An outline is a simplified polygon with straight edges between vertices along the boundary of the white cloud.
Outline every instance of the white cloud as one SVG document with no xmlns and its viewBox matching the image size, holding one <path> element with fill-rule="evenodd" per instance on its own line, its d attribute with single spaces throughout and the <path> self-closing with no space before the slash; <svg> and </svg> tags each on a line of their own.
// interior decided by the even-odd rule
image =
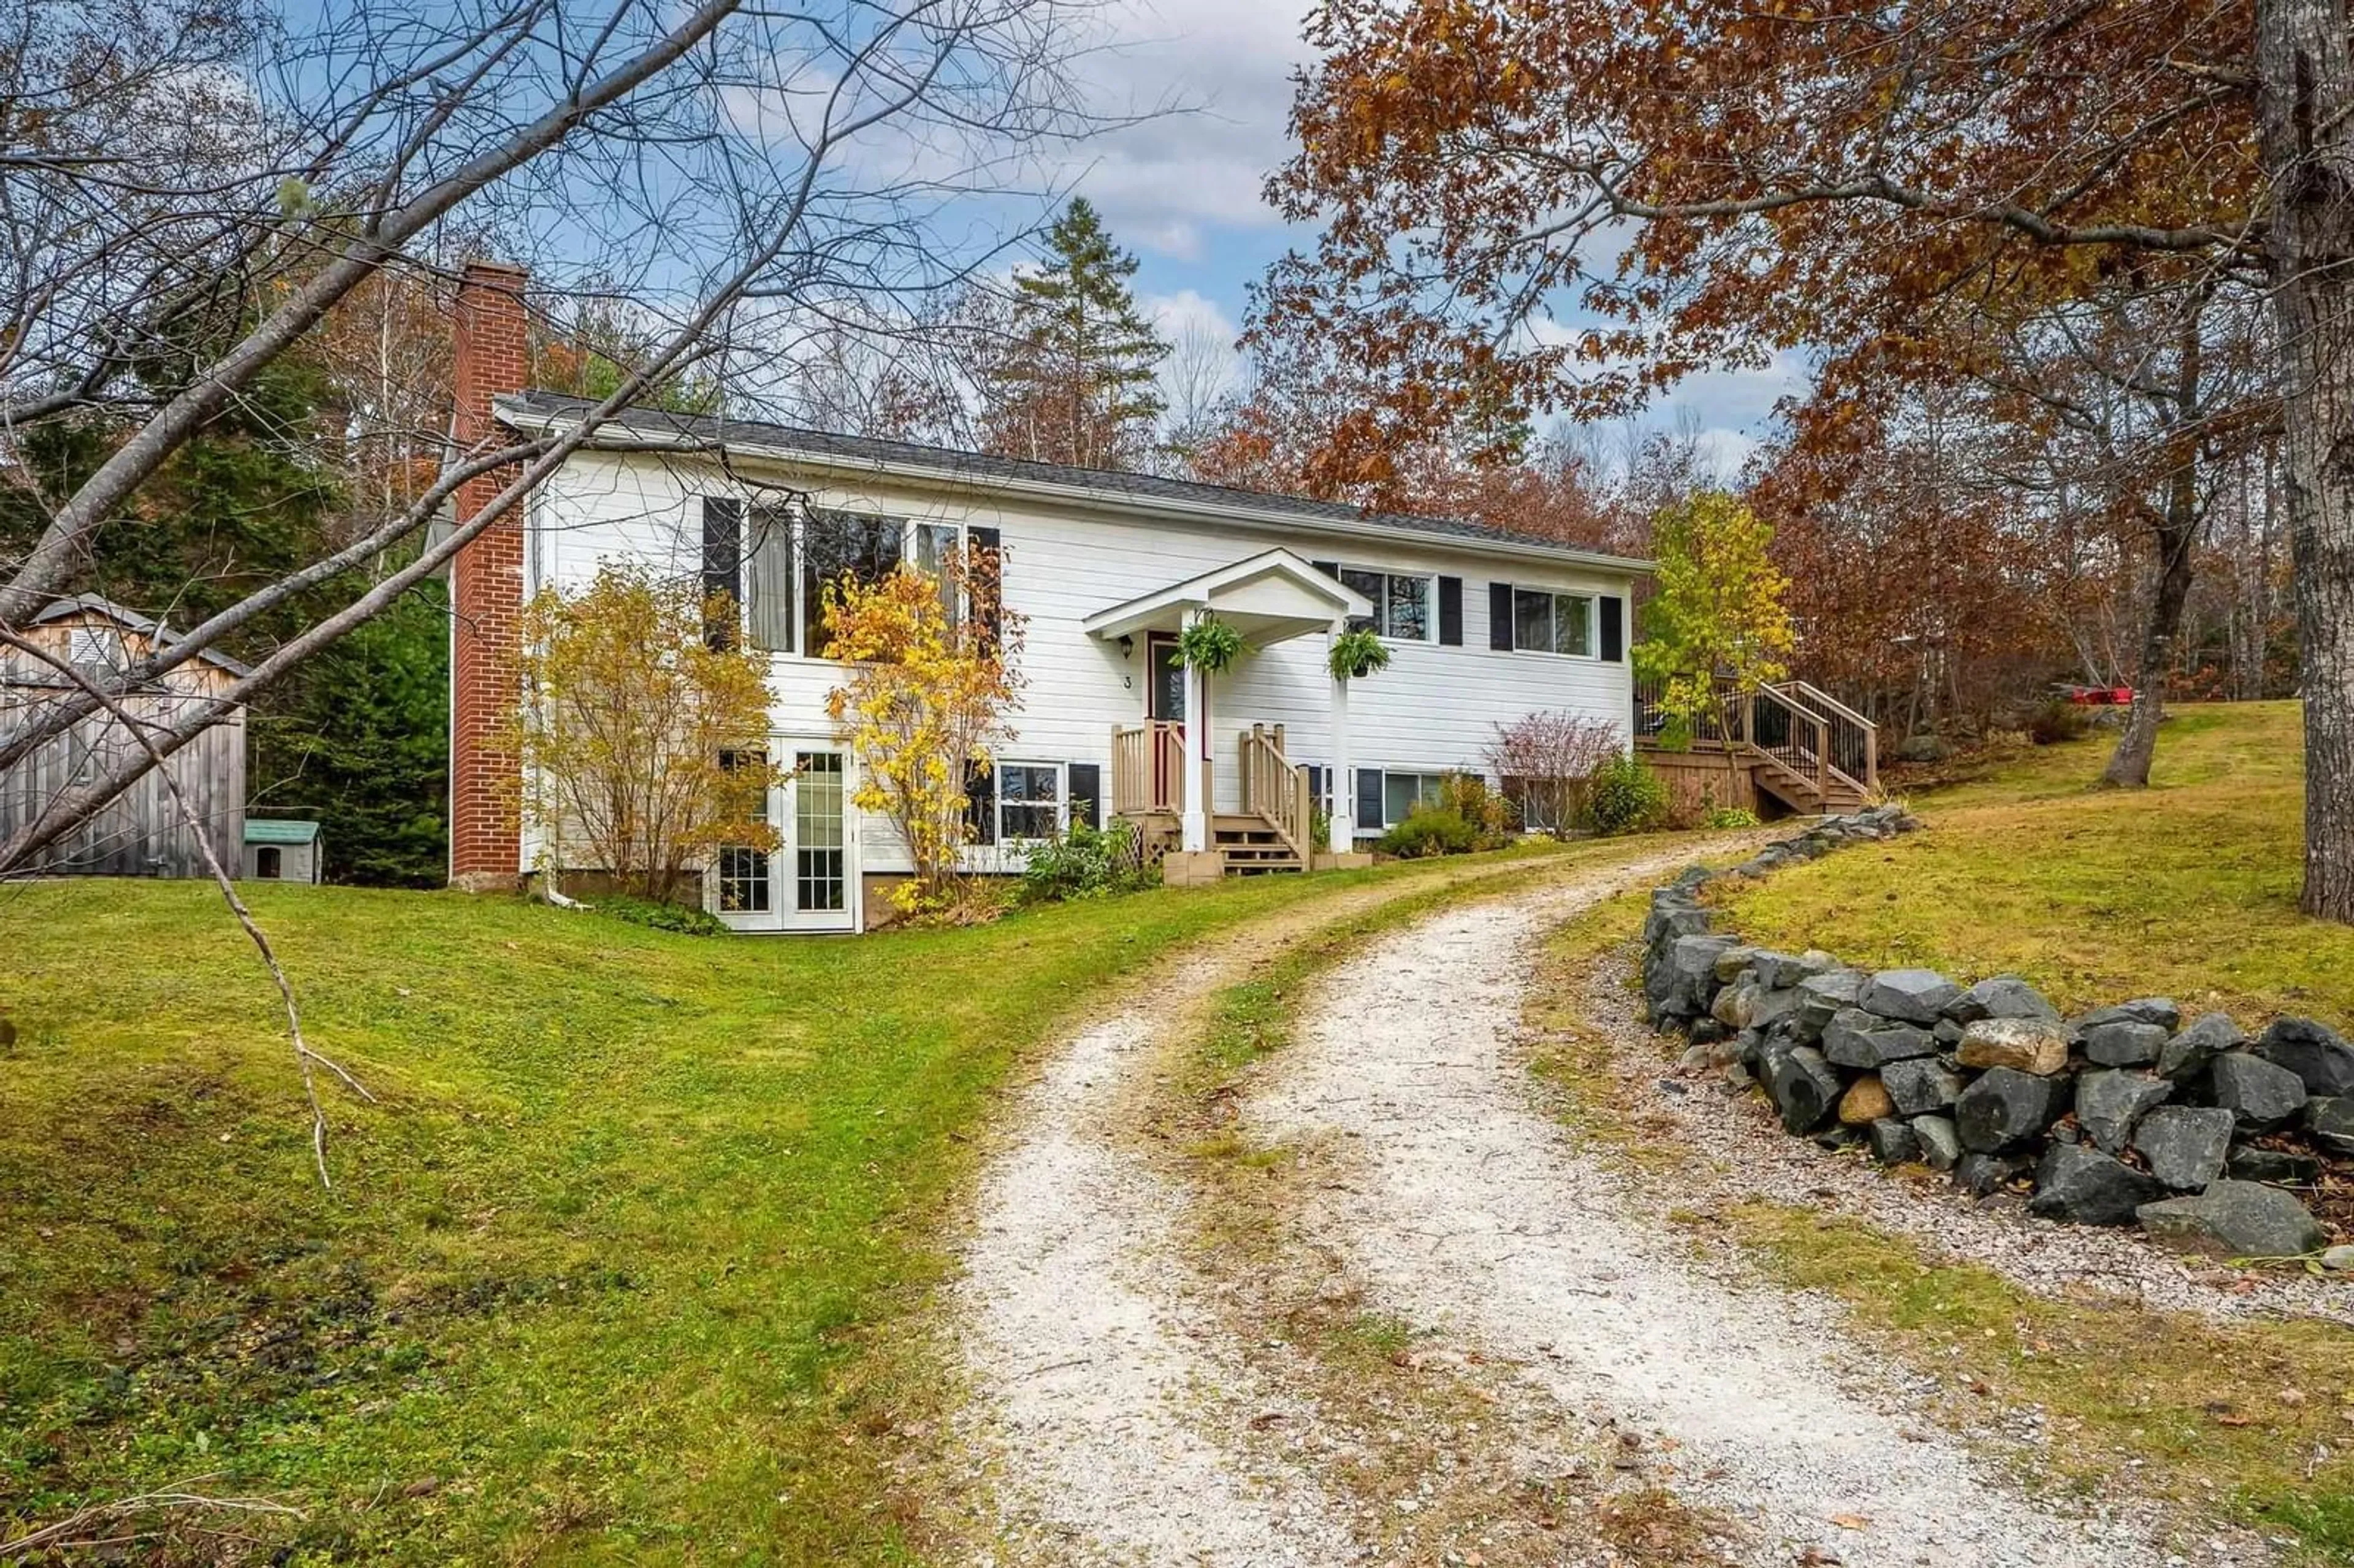
<svg viewBox="0 0 2354 1568">
<path fill-rule="evenodd" d="M 1230 345 L 1240 331 L 1219 303 L 1189 287 L 1171 294 L 1148 294 L 1140 299 L 1140 307 L 1149 314 L 1166 340 L 1175 342 L 1193 332 Z"/>
<path fill-rule="evenodd" d="M 1087 62 L 1093 106 L 1103 114 L 1153 116 L 1085 143 L 1072 173 L 1079 190 L 1102 207 L 1122 240 L 1182 260 L 1200 254 L 1200 226 L 1270 228 L 1278 221 L 1259 196 L 1264 177 L 1287 156 L 1292 70 L 1314 58 L 1300 36 L 1305 7 L 1260 0 L 1124 0 L 1099 16 L 1111 44 Z"/>
</svg>

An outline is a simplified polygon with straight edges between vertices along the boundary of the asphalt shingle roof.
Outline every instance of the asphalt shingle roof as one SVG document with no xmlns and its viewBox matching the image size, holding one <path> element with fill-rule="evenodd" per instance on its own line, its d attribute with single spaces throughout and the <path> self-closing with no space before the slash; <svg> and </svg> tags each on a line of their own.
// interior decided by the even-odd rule
<svg viewBox="0 0 2354 1568">
<path fill-rule="evenodd" d="M 987 483 L 1043 484 L 1087 489 L 1101 494 L 1251 513 L 1257 521 L 1291 516 L 1309 524 L 1326 524 L 1540 549 L 1583 561 L 1645 571 L 1649 564 L 1584 549 L 1543 535 L 1496 528 L 1472 521 L 1402 513 L 1371 513 L 1353 505 L 1127 471 L 1091 469 L 916 443 L 843 434 L 764 421 L 677 414 L 636 408 L 614 422 L 626 428 L 699 442 L 769 449 L 833 462 L 886 469 L 917 469 Z M 534 389 L 498 400 L 502 412 L 557 419 L 576 418 L 594 405 L 586 399 Z"/>
</svg>

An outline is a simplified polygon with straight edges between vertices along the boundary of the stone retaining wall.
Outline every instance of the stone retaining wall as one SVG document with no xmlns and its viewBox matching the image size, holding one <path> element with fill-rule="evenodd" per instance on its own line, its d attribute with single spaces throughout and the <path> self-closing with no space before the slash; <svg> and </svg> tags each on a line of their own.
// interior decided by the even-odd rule
<svg viewBox="0 0 2354 1568">
<path fill-rule="evenodd" d="M 2301 1195 L 2354 1174 L 2354 1045 L 2310 1019 L 2277 1018 L 2253 1040 L 2223 1012 L 2185 1020 L 2172 1000 L 2145 997 L 2068 1019 L 2020 979 L 1999 976 L 1967 987 L 1927 969 L 1863 971 L 1819 950 L 1793 956 L 1744 945 L 1700 899 L 1702 887 L 1724 875 L 1760 876 L 1782 864 L 1913 831 L 1919 824 L 1898 806 L 1822 821 L 1728 873 L 1693 867 L 1654 894 L 1643 937 L 1644 995 L 1654 1027 L 1689 1035 L 1685 1068 L 1720 1072 L 1734 1087 L 1760 1086 L 1787 1130 L 1833 1148 L 1863 1144 L 1884 1164 L 1926 1164 L 1978 1196 L 2024 1184 L 2030 1213 L 2071 1223 L 2140 1226 L 2174 1244 L 2234 1257 L 2285 1257 L 2319 1253 L 2330 1239 Z"/>
</svg>

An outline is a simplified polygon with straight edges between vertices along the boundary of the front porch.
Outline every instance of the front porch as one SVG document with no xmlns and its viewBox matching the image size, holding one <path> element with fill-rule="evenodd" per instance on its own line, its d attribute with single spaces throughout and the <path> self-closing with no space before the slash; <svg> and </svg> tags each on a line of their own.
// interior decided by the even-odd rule
<svg viewBox="0 0 2354 1568">
<path fill-rule="evenodd" d="M 1240 632 L 1248 656 L 1280 642 L 1321 632 L 1329 643 L 1373 609 L 1361 596 L 1288 551 L 1277 548 L 1100 611 L 1084 624 L 1089 636 L 1127 648 L 1142 640 L 1150 667 L 1145 718 L 1112 729 L 1108 812 L 1135 823 L 1150 853 L 1161 853 L 1165 877 L 1173 884 L 1198 883 L 1225 876 L 1319 869 L 1369 861 L 1355 849 L 1352 802 L 1337 790 L 1320 834 L 1317 790 L 1309 768 L 1287 755 L 1285 725 L 1255 721 L 1236 727 L 1230 798 L 1218 797 L 1216 675 L 1172 659 L 1174 643 L 1190 628 L 1214 617 Z M 1348 779 L 1347 680 L 1328 673 L 1323 681 L 1329 736 L 1325 779 Z"/>
<path fill-rule="evenodd" d="M 1220 810 L 1215 792 L 1215 770 L 1207 756 L 1192 758 L 1200 799 L 1209 801 L 1207 845 L 1196 852 L 1183 848 L 1183 772 L 1189 766 L 1183 724 L 1155 720 L 1113 730 L 1109 812 L 1136 825 L 1148 855 L 1161 857 L 1166 879 L 1176 885 L 1208 881 L 1223 876 L 1327 869 L 1370 863 L 1371 855 L 1341 846 L 1342 829 L 1329 825 L 1320 839 L 1315 832 L 1318 804 L 1310 769 L 1286 757 L 1284 726 L 1256 725 L 1236 736 L 1241 789 L 1232 810 Z"/>
</svg>

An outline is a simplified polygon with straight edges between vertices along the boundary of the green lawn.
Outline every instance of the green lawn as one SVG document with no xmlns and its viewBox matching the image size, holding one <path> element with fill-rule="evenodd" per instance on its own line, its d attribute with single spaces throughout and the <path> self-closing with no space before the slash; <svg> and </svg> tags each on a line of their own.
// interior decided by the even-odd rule
<svg viewBox="0 0 2354 1568">
<path fill-rule="evenodd" d="M 924 1526 L 896 1480 L 895 1427 L 929 1416 L 935 1400 L 894 1350 L 944 1259 L 932 1231 L 970 1160 L 969 1137 L 1014 1060 L 1097 989 L 1182 942 L 1299 901 L 1406 874 L 1405 867 L 1312 878 L 1272 878 L 1032 912 L 985 928 L 829 940 L 689 938 L 502 899 L 287 887 L 249 891 L 301 990 L 313 1042 L 355 1070 L 383 1103 L 333 1095 L 332 1193 L 311 1175 L 300 1086 L 264 974 L 207 886 L 88 882 L 0 891 L 0 1010 L 19 1035 L 0 1055 L 0 1540 L 84 1504 L 186 1478 L 300 1504 L 300 1526 L 237 1524 L 311 1561 L 896 1562 L 918 1554 Z M 231 1555 L 230 1545 L 187 1537 L 175 1548 L 189 1562 Z"/>
<path fill-rule="evenodd" d="M 1735 927 L 1748 938 L 1777 946 L 1824 948 L 1858 963 L 1924 963 L 1967 980 L 2010 971 L 2023 975 L 2071 1009 L 2150 993 L 2171 994 L 2188 1009 L 2225 1008 L 2248 1023 L 2284 1011 L 2354 1025 L 2354 930 L 2298 915 L 2302 802 L 2300 720 L 2294 703 L 2186 706 L 2162 728 L 2150 789 L 2126 792 L 2094 787 L 2108 747 L 2101 737 L 2038 750 L 1969 782 L 1913 799 L 1931 831 L 1879 848 L 1850 851 L 1786 871 L 1729 896 Z"/>
</svg>

